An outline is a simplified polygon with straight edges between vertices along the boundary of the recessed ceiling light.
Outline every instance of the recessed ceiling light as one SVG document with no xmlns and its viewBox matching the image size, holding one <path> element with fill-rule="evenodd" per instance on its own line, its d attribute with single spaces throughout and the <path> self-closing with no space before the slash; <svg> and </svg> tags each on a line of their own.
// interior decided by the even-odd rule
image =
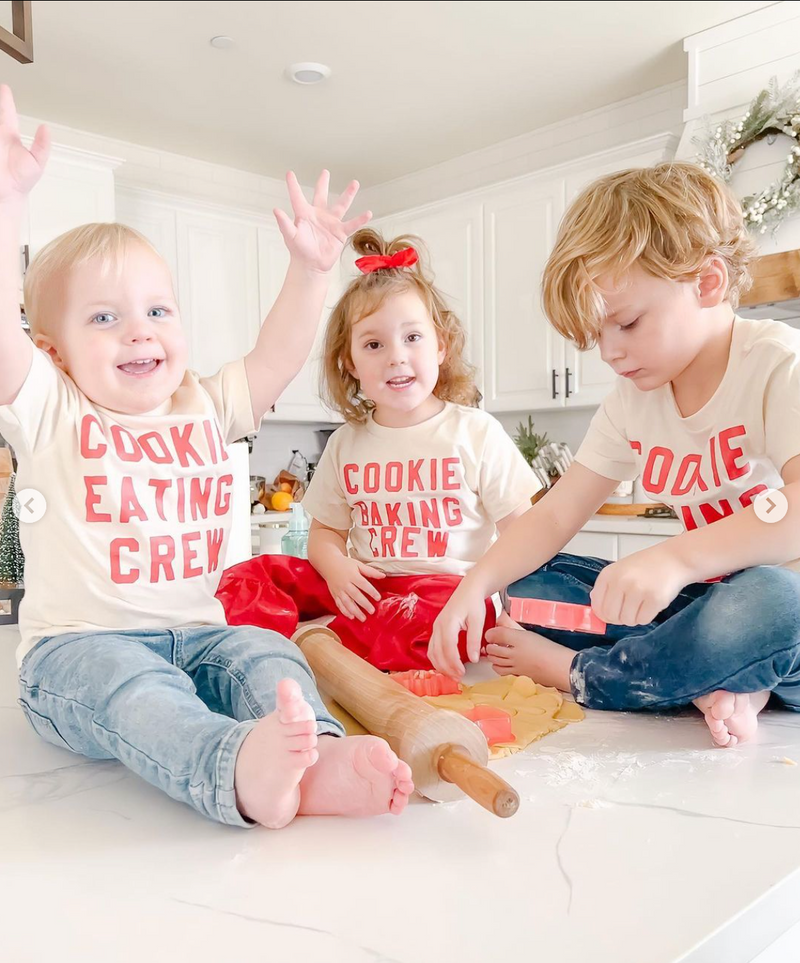
<svg viewBox="0 0 800 963">
<path fill-rule="evenodd" d="M 296 83 L 303 85 L 311 85 L 319 83 L 329 77 L 331 73 L 331 69 L 326 65 L 320 63 L 308 62 L 302 62 L 288 66 L 285 72 L 287 77 Z"/>
<path fill-rule="evenodd" d="M 210 43 L 211 46 L 217 49 L 229 49 L 235 45 L 234 39 L 228 36 L 221 35 L 211 38 Z"/>
</svg>

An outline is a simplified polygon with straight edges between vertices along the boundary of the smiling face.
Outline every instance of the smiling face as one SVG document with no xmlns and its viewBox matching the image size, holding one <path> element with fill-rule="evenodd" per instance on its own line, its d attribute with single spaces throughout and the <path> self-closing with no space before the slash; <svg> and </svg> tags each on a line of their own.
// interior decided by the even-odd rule
<svg viewBox="0 0 800 963">
<path fill-rule="evenodd" d="M 619 375 L 630 378 L 640 390 L 649 391 L 675 380 L 698 357 L 709 337 L 708 312 L 722 303 L 727 285 L 725 266 L 719 259 L 714 259 L 696 279 L 683 281 L 654 277 L 635 264 L 618 282 L 604 277 L 597 280 L 608 308 L 598 338 L 601 357 Z"/>
<path fill-rule="evenodd" d="M 56 364 L 67 373 L 86 396 L 97 405 L 122 413 L 139 414 L 154 410 L 170 398 L 182 381 L 186 371 L 187 347 L 169 271 L 164 261 L 152 250 L 140 243 L 132 242 L 126 245 L 122 258 L 115 264 L 96 257 L 53 275 L 42 295 L 41 311 L 44 317 L 52 319 L 35 338 L 36 343 L 50 354 Z"/>
<path fill-rule="evenodd" d="M 439 369 L 445 358 L 445 352 L 428 309 L 415 291 L 409 290 L 386 298 L 377 310 L 352 326 L 350 339 L 351 373 L 359 381 L 362 393 L 375 404 L 375 416 L 379 423 L 397 426 L 421 422 L 441 410 L 442 402 L 433 395 L 439 378 Z"/>
</svg>

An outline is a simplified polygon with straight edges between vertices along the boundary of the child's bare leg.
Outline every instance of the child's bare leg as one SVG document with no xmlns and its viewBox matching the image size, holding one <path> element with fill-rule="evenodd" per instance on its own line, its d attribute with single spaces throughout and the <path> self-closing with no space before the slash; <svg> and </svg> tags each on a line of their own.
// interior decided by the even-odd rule
<svg viewBox="0 0 800 963">
<path fill-rule="evenodd" d="M 278 685 L 276 711 L 260 720 L 244 740 L 237 756 L 235 778 L 237 806 L 242 815 L 269 828 L 280 828 L 288 824 L 298 813 L 360 816 L 402 812 L 413 789 L 410 770 L 392 751 L 384 740 L 371 736 L 340 738 L 331 736 L 317 739 L 315 713 L 304 699 L 299 686 L 294 680 L 284 679 Z"/>
<path fill-rule="evenodd" d="M 725 690 L 718 690 L 694 700 L 694 704 L 703 714 L 715 744 L 721 747 L 732 747 L 753 737 L 758 727 L 758 715 L 768 701 L 770 694 L 768 690 L 747 694 L 732 693 Z"/>
</svg>

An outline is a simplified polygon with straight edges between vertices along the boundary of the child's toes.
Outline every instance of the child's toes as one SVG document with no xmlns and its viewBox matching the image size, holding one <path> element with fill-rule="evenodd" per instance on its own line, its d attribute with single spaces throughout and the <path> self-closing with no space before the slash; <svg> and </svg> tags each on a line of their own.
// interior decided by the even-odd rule
<svg viewBox="0 0 800 963">
<path fill-rule="evenodd" d="M 315 765 L 319 758 L 318 750 L 314 747 L 300 750 L 292 750 L 288 756 L 291 766 L 299 769 L 303 768 L 307 769 Z"/>
<path fill-rule="evenodd" d="M 279 720 L 283 723 L 298 722 L 314 718 L 314 712 L 310 705 L 305 701 L 299 684 L 294 679 L 284 678 L 278 684 L 276 694 L 276 710 Z"/>
<path fill-rule="evenodd" d="M 304 733 L 287 737 L 285 741 L 285 745 L 288 750 L 292 752 L 300 752 L 315 749 L 318 743 L 318 738 L 315 731 L 311 733 Z"/>
<path fill-rule="evenodd" d="M 710 714 L 717 720 L 724 720 L 730 718 L 734 711 L 735 707 L 735 698 L 734 694 L 725 692 L 720 694 L 710 707 Z"/>
<path fill-rule="evenodd" d="M 311 719 L 304 719 L 299 721 L 287 722 L 282 723 L 281 733 L 287 738 L 298 736 L 316 735 L 317 725 L 316 719 L 312 717 Z"/>
<path fill-rule="evenodd" d="M 390 803 L 390 813 L 396 815 L 400 815 L 406 807 L 408 803 L 408 794 L 401 792 L 395 792 Z"/>
</svg>

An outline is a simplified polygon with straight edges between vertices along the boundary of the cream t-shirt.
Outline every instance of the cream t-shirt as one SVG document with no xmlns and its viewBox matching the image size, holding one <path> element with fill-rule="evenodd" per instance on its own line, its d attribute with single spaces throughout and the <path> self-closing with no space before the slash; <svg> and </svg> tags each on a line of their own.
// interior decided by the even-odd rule
<svg viewBox="0 0 800 963">
<path fill-rule="evenodd" d="M 521 506 L 530 506 L 530 499 L 541 487 L 527 463 L 497 420 L 483 410 L 447 403 L 441 412 L 421 424 L 400 429 L 378 425 L 371 416 L 364 425 L 345 424 L 330 437 L 303 502 L 310 515 L 328 527 L 350 532 L 350 555 L 390 574 L 464 574 L 482 557 L 496 536 L 496 523 Z"/>
<path fill-rule="evenodd" d="M 735 319 L 727 369 L 714 395 L 699 411 L 685 418 L 679 413 L 670 383 L 652 391 L 640 391 L 630 380 L 620 378 L 595 415 L 585 439 L 575 457 L 584 466 L 611 479 L 630 480 L 640 476 L 648 497 L 673 507 L 687 531 L 706 525 L 746 508 L 764 490 L 783 487 L 782 469 L 789 460 L 800 454 L 800 332 L 781 322 Z"/>
<path fill-rule="evenodd" d="M 230 526 L 233 475 L 227 445 L 256 429 L 243 360 L 226 365 L 212 378 L 201 378 L 188 371 L 178 389 L 158 412 L 141 415 L 121 414 L 96 405 L 41 351 L 35 348 L 30 371 L 14 403 L 0 407 L 0 431 L 14 447 L 18 462 L 16 491 L 32 488 L 44 494 L 48 509 L 39 521 L 20 525 L 20 539 L 25 558 L 25 594 L 20 607 L 21 643 L 17 651 L 19 663 L 40 638 L 64 633 L 175 627 L 183 625 L 225 624 L 224 610 L 214 596 L 221 574 Z"/>
</svg>

